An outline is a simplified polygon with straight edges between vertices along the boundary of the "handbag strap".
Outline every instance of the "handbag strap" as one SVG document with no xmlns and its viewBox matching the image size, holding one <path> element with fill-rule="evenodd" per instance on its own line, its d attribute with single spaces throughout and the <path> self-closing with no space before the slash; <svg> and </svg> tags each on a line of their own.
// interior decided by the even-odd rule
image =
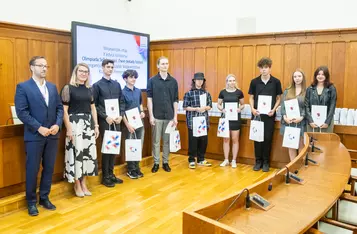
<svg viewBox="0 0 357 234">
<path fill-rule="evenodd" d="M 111 124 L 113 125 L 114 131 L 118 131 L 116 129 L 115 123 Z M 110 132 L 111 128 L 111 125 L 107 124 L 109 125 L 108 129 Z"/>
<path fill-rule="evenodd" d="M 135 131 L 133 132 L 135 133 L 130 133 L 129 138 L 130 139 L 137 139 Z M 134 138 L 131 137 L 134 135 Z"/>
<path fill-rule="evenodd" d="M 299 124 L 295 123 L 296 124 L 295 128 L 297 128 L 297 125 Z M 289 127 L 291 127 L 290 124 L 289 122 Z"/>
<path fill-rule="evenodd" d="M 257 120 L 261 121 L 261 118 L 259 114 L 258 116 L 254 116 L 253 120 Z M 258 118 L 259 116 L 259 120 Z"/>
<path fill-rule="evenodd" d="M 322 128 L 318 127 L 320 130 L 319 132 L 321 133 L 321 129 Z M 313 132 L 314 134 L 314 129 L 316 128 L 313 128 Z"/>
</svg>

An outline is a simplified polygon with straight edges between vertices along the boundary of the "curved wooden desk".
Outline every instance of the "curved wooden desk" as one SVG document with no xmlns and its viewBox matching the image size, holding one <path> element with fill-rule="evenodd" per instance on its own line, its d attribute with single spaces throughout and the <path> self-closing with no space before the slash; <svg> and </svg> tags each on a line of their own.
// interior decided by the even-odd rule
<svg viewBox="0 0 357 234">
<path fill-rule="evenodd" d="M 305 185 L 291 182 L 289 185 L 285 184 L 285 177 L 286 169 L 282 169 L 274 177 L 274 175 L 248 187 L 250 194 L 255 192 L 262 196 L 274 205 L 274 207 L 266 211 L 253 206 L 247 211 L 244 207 L 246 194 L 244 192 L 237 202 L 225 216 L 219 222 L 215 220 L 221 216 L 236 197 L 234 196 L 192 212 L 184 212 L 183 217 L 183 233 L 223 233 L 302 233 L 306 231 L 316 223 L 319 219 L 325 215 L 338 199 L 344 189 L 349 177 L 351 165 L 350 156 L 346 148 L 340 143 L 340 139 L 337 134 L 320 133 L 316 133 L 312 136 L 318 140 L 315 144 L 323 151 L 319 153 L 309 153 L 309 156 L 318 162 L 319 166 L 311 165 L 304 167 L 305 156 L 309 149 L 307 144 L 295 160 L 287 165 L 291 173 L 299 169 L 298 175 L 306 181 Z M 272 191 L 268 191 L 268 186 L 271 181 L 273 185 Z"/>
</svg>

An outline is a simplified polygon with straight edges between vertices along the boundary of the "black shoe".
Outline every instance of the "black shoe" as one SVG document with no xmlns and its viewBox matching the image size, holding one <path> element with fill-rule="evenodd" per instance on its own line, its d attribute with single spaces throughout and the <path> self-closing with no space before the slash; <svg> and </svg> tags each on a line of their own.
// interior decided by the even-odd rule
<svg viewBox="0 0 357 234">
<path fill-rule="evenodd" d="M 36 216 L 40 213 L 39 212 L 37 208 L 36 205 L 28 205 L 28 214 L 31 216 Z"/>
<path fill-rule="evenodd" d="M 140 178 L 144 177 L 144 175 L 139 168 L 136 172 L 138 176 L 138 178 Z"/>
<path fill-rule="evenodd" d="M 254 171 L 258 171 L 262 168 L 262 164 L 260 163 L 256 163 L 253 168 Z"/>
<path fill-rule="evenodd" d="M 114 187 L 115 185 L 115 183 L 109 178 L 111 177 L 103 177 L 102 181 L 103 182 L 101 183 L 107 187 Z"/>
<path fill-rule="evenodd" d="M 265 163 L 264 162 L 262 171 L 265 172 L 269 172 L 269 164 Z"/>
<path fill-rule="evenodd" d="M 47 199 L 48 200 L 41 200 L 39 201 L 39 205 L 45 208 L 45 209 L 52 210 L 56 210 L 56 206 L 54 205 Z"/>
<path fill-rule="evenodd" d="M 156 173 L 157 172 L 159 168 L 159 164 L 154 164 L 154 165 L 152 169 L 152 173 Z"/>
<path fill-rule="evenodd" d="M 131 172 L 127 172 L 127 176 L 132 179 L 138 179 L 138 175 L 137 175 L 136 171 L 129 171 Z"/>
<path fill-rule="evenodd" d="M 171 170 L 171 168 L 170 168 L 168 163 L 163 163 L 163 168 L 166 172 L 170 172 Z"/>
<path fill-rule="evenodd" d="M 113 174 L 110 176 L 111 181 L 116 184 L 122 184 L 123 182 L 124 181 L 118 178 Z"/>
</svg>

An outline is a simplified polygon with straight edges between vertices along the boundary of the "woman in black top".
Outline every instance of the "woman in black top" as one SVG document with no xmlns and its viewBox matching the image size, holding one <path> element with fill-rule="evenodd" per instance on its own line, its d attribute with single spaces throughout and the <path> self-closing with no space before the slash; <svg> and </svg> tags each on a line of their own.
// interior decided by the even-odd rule
<svg viewBox="0 0 357 234">
<path fill-rule="evenodd" d="M 232 148 L 233 158 L 231 164 L 232 168 L 236 168 L 236 159 L 238 154 L 239 148 L 239 135 L 241 124 L 241 111 L 244 107 L 244 96 L 241 90 L 237 88 L 236 82 L 236 78 L 233 74 L 229 74 L 226 78 L 226 88 L 220 92 L 217 105 L 218 109 L 224 113 L 226 112 L 225 108 L 225 104 L 230 102 L 237 103 L 237 110 L 238 120 L 234 121 L 230 120 L 229 123 L 230 136 L 232 139 Z M 223 167 L 229 165 L 229 161 L 228 156 L 229 158 L 230 144 L 230 138 L 224 138 L 223 147 L 225 160 L 219 165 Z"/>
<path fill-rule="evenodd" d="M 70 82 L 70 84 L 64 86 L 61 92 L 62 101 L 64 106 L 64 122 L 67 129 L 65 151 L 65 166 L 64 175 L 70 183 L 76 182 L 75 183 L 74 189 L 77 196 L 82 197 L 91 195 L 91 194 L 86 185 L 86 176 L 94 176 L 98 175 L 98 170 L 96 146 L 96 139 L 99 135 L 99 128 L 96 109 L 94 103 L 92 91 L 89 85 L 89 73 L 90 71 L 88 65 L 84 63 L 80 63 L 74 68 Z"/>
<path fill-rule="evenodd" d="M 310 87 L 308 87 L 306 91 L 305 102 L 306 114 L 306 118 L 308 122 L 307 128 L 307 132 L 313 132 L 315 128 L 319 128 L 323 132 L 333 132 L 335 107 L 336 107 L 337 94 L 335 86 L 330 82 L 330 76 L 328 68 L 325 66 L 319 66 L 314 73 L 314 78 L 313 82 Z M 325 122 L 322 126 L 317 126 L 314 122 L 312 116 L 312 105 L 320 105 L 327 106 L 327 114 Z"/>
</svg>

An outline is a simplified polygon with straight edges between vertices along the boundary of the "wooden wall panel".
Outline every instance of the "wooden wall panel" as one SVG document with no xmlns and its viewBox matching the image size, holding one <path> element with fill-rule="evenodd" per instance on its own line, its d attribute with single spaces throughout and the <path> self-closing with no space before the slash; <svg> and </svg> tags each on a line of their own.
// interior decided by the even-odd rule
<svg viewBox="0 0 357 234">
<path fill-rule="evenodd" d="M 211 94 L 211 95 L 214 101 L 218 99 L 217 89 L 217 48 L 207 48 L 206 51 L 206 60 L 205 67 L 204 72 L 205 70 L 205 76 L 207 77 L 206 81 L 206 85 L 207 89 Z"/>
<path fill-rule="evenodd" d="M 233 46 L 229 48 L 231 49 L 230 50 L 228 59 L 229 67 L 229 71 L 226 73 L 233 74 L 237 77 L 236 81 L 238 82 L 237 84 L 238 88 L 242 88 L 242 65 L 243 61 L 242 56 L 242 51 L 241 47 Z M 224 89 L 226 85 L 225 80 L 225 79 L 228 74 L 227 75 L 223 77 L 224 83 L 223 82 L 222 86 L 219 86 L 219 90 L 220 90 Z M 219 82 L 218 85 L 220 84 Z"/>
<path fill-rule="evenodd" d="M 344 95 L 345 91 L 344 86 L 345 68 L 346 64 L 345 58 L 346 54 L 346 46 L 344 42 L 337 42 L 332 44 L 332 56 L 330 76 L 332 81 L 336 87 L 336 89 L 340 91 L 338 94 L 337 102 L 337 106 L 341 107 L 342 106 L 343 106 Z"/>
<path fill-rule="evenodd" d="M 0 38 L 0 81 L 1 79 L 0 86 L 0 109 L 2 114 L 0 116 L 0 124 L 5 124 L 10 116 L 8 110 L 9 103 L 13 103 L 14 99 L 15 87 L 16 82 L 14 70 L 15 68 L 14 64 L 15 62 L 15 55 L 14 40 L 10 39 L 4 39 Z"/>
<path fill-rule="evenodd" d="M 283 72 L 284 72 L 282 77 L 278 77 L 281 81 L 282 86 L 286 88 L 286 87 L 290 86 L 291 82 L 291 76 L 298 66 L 298 46 L 295 44 L 288 44 L 284 46 L 284 67 Z"/>
<path fill-rule="evenodd" d="M 218 47 L 217 62 L 217 82 L 216 87 L 217 97 L 215 98 L 212 97 L 214 102 L 217 102 L 219 92 L 223 89 L 226 85 L 225 79 L 229 73 L 228 71 L 230 67 L 228 66 L 232 65 L 229 63 L 229 55 L 230 51 L 228 47 Z M 233 66 L 237 67 L 239 65 L 237 64 L 233 64 Z M 211 77 L 209 77 L 207 78 L 211 79 Z"/>
<path fill-rule="evenodd" d="M 181 99 L 182 100 L 184 95 L 185 89 L 184 91 L 184 86 L 183 65 L 183 50 L 181 49 L 177 50 L 174 50 L 173 57 L 174 66 L 182 69 L 173 69 L 172 75 L 177 79 L 179 90 L 179 99 Z"/>
<path fill-rule="evenodd" d="M 183 56 L 184 57 L 183 70 L 184 74 L 183 75 L 184 80 L 183 83 L 184 93 L 185 93 L 189 90 L 190 90 L 193 76 L 194 72 L 194 50 L 192 49 L 184 49 Z"/>
<path fill-rule="evenodd" d="M 291 75 L 297 68 L 301 68 L 305 72 L 308 87 L 313 79 L 313 73 L 318 66 L 325 65 L 329 67 L 331 74 L 331 78 L 336 86 L 338 95 L 337 107 L 357 108 L 356 96 L 351 92 L 346 92 L 347 88 L 353 87 L 356 88 L 357 84 L 354 77 L 357 75 L 354 66 L 357 37 L 357 29 L 339 29 L 336 30 L 294 32 L 236 36 L 187 39 L 179 39 L 151 42 L 151 50 L 160 50 L 161 51 L 182 49 L 194 51 L 194 55 L 193 62 L 185 61 L 183 68 L 172 67 L 173 69 L 194 70 L 195 72 L 199 70 L 205 72 L 206 77 L 216 77 L 216 82 L 209 81 L 217 85 L 214 87 L 207 87 L 213 97 L 217 97 L 225 82 L 225 74 L 233 73 L 237 76 L 238 84 L 245 95 L 245 102 L 248 102 L 248 90 L 251 79 L 259 75 L 259 70 L 256 66 L 258 60 L 264 56 L 268 56 L 273 60 L 272 75 L 280 79 L 284 90 L 291 82 Z"/>
</svg>

